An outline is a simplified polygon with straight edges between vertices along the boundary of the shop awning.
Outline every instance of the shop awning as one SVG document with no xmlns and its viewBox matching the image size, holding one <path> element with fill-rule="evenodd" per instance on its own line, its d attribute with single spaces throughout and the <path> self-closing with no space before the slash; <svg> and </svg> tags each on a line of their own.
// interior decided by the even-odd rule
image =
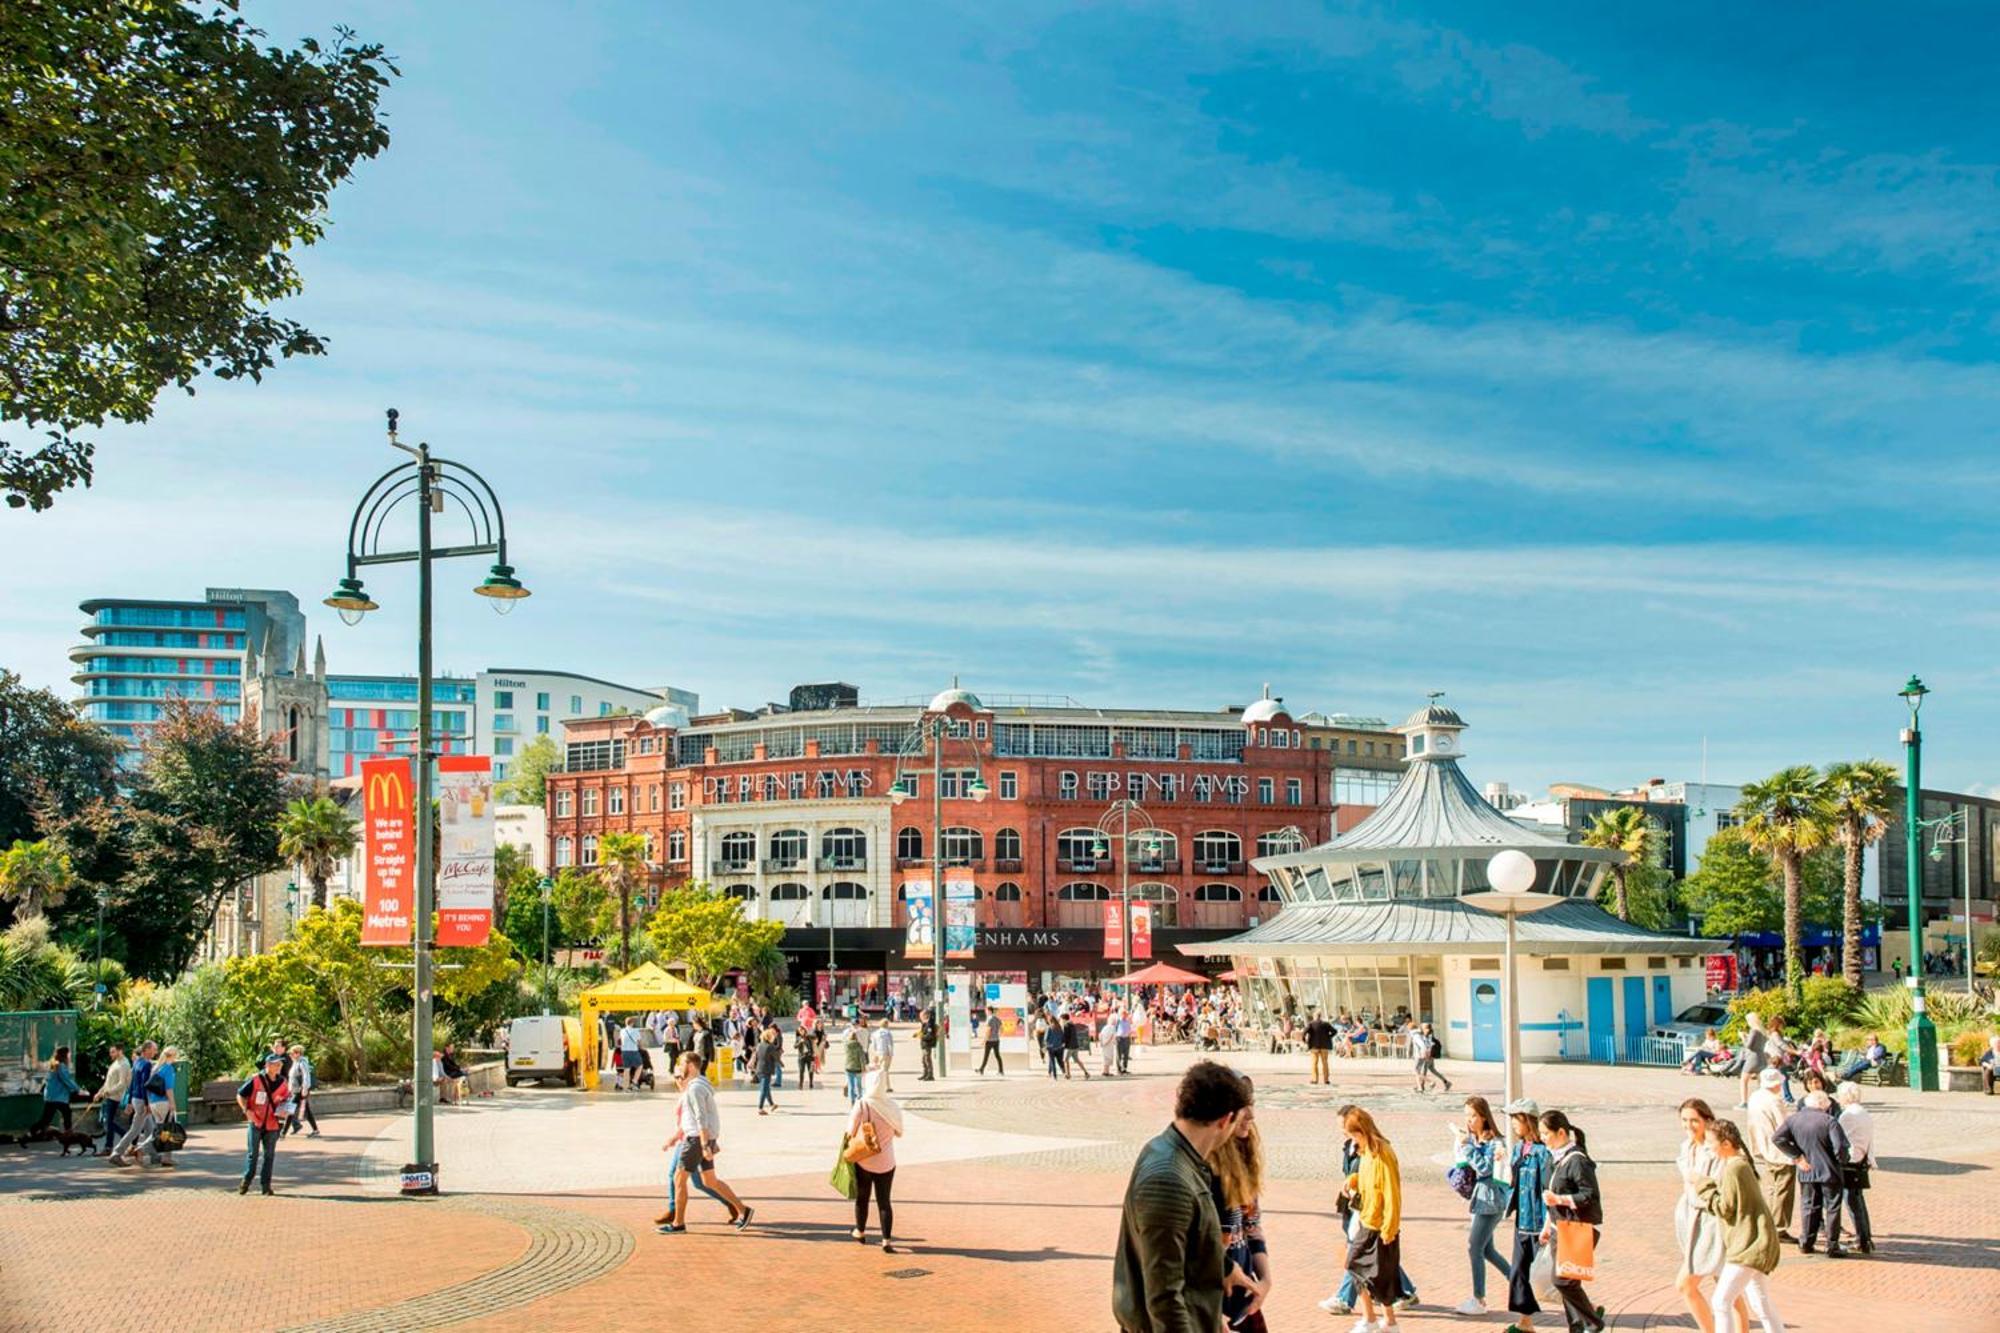
<svg viewBox="0 0 2000 1333">
<path fill-rule="evenodd" d="M 1156 963 L 1148 967 L 1108 981 L 1109 985 L 1173 985 L 1204 984 L 1210 980 L 1206 975 L 1189 971 L 1164 963 Z"/>
<path fill-rule="evenodd" d="M 1504 947 L 1505 925 L 1503 918 L 1457 900 L 1441 899 L 1359 904 L 1291 905 L 1255 928 L 1230 938 L 1177 945 L 1182 953 L 1196 957 L 1309 957 L 1325 955 L 1391 955 L 1414 954 L 1498 955 Z M 1519 917 L 1516 951 L 1528 955 L 1660 953 L 1674 955 L 1701 955 L 1727 948 L 1727 942 L 1655 932 L 1619 919 L 1594 903 L 1568 899 L 1545 910 Z"/>
</svg>

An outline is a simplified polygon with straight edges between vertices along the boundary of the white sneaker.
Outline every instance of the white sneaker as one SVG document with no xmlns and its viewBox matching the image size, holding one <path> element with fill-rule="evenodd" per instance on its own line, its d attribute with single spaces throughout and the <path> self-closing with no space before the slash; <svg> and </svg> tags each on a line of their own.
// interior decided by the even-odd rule
<svg viewBox="0 0 2000 1333">
<path fill-rule="evenodd" d="M 1319 1308 L 1332 1315 L 1341 1316 L 1353 1313 L 1352 1307 L 1340 1300 L 1337 1292 L 1317 1303 Z"/>
<path fill-rule="evenodd" d="M 1357 1322 L 1350 1331 L 1350 1333 L 1381 1333 L 1382 1326 L 1363 1319 Z"/>
<path fill-rule="evenodd" d="M 1469 1297 L 1455 1308 L 1455 1312 L 1460 1315 L 1473 1316 L 1482 1315 L 1487 1312 L 1482 1300 L 1475 1297 Z"/>
</svg>

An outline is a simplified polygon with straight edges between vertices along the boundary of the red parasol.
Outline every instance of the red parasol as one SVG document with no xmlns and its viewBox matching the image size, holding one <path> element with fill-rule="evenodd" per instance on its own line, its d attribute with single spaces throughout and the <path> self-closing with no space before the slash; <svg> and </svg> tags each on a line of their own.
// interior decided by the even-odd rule
<svg viewBox="0 0 2000 1333">
<path fill-rule="evenodd" d="M 1181 969 L 1165 963 L 1156 963 L 1148 967 L 1119 978 L 1110 979 L 1106 984 L 1124 986 L 1137 985 L 1204 984 L 1210 980 L 1207 976 Z"/>
</svg>

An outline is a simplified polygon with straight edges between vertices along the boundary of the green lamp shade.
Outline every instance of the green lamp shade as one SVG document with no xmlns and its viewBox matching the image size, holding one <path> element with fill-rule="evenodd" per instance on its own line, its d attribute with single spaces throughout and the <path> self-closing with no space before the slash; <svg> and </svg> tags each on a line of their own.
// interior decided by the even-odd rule
<svg viewBox="0 0 2000 1333">
<path fill-rule="evenodd" d="M 358 613 L 376 610 L 380 607 L 364 592 L 362 580 L 350 577 L 341 579 L 335 592 L 323 599 L 323 604 L 339 611 Z"/>
<path fill-rule="evenodd" d="M 513 600 L 527 597 L 531 594 L 514 575 L 514 567 L 506 564 L 496 564 L 491 567 L 489 575 L 475 590 L 479 595 L 505 600 Z"/>
</svg>

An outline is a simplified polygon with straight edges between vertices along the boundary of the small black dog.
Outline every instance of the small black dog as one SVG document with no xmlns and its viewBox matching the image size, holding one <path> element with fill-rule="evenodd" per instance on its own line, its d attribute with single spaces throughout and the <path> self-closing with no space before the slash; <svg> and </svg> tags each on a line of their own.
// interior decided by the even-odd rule
<svg viewBox="0 0 2000 1333">
<path fill-rule="evenodd" d="M 72 1148 L 77 1149 L 80 1156 L 91 1157 L 97 1141 L 97 1135 L 72 1131 L 57 1131 L 54 1138 L 63 1145 L 59 1156 L 70 1157 Z"/>
</svg>

